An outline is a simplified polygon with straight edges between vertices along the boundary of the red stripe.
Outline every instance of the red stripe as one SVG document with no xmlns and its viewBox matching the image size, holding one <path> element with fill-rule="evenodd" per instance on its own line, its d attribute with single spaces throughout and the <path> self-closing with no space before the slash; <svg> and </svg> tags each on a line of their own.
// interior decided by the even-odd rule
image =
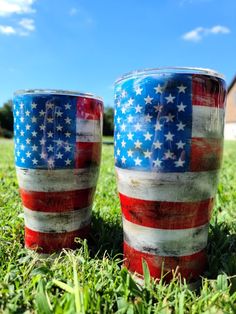
<svg viewBox="0 0 236 314">
<path fill-rule="evenodd" d="M 217 139 L 197 138 L 192 138 L 191 146 L 190 171 L 206 171 L 220 169 L 223 155 L 223 139 Z"/>
<path fill-rule="evenodd" d="M 89 188 L 89 189 L 61 192 L 43 192 L 27 191 L 23 189 L 20 189 L 21 198 L 24 206 L 32 210 L 46 212 L 64 212 L 78 209 L 87 207 L 92 204 L 95 188 Z"/>
<path fill-rule="evenodd" d="M 170 202 L 150 201 L 132 198 L 119 193 L 122 211 L 123 214 L 126 219 L 131 222 L 140 225 L 153 228 L 166 229 L 182 229 L 191 228 L 203 225 L 209 222 L 213 205 L 213 199 L 206 200 L 197 202 Z"/>
<path fill-rule="evenodd" d="M 141 275 L 143 275 L 142 262 L 142 258 L 146 261 L 150 271 L 150 275 L 155 278 L 161 278 L 162 273 L 166 274 L 165 279 L 168 283 L 173 277 L 173 272 L 178 267 L 177 273 L 181 275 L 182 278 L 186 278 L 188 282 L 196 280 L 202 274 L 206 267 L 207 263 L 207 259 L 205 249 L 195 254 L 187 256 L 175 257 L 165 257 L 143 253 L 136 250 L 131 247 L 124 241 L 124 255 L 125 259 L 124 264 L 131 272 L 136 272 Z"/>
<path fill-rule="evenodd" d="M 75 162 L 75 168 L 86 168 L 95 165 L 95 166 L 99 166 L 100 165 L 101 155 L 101 143 L 99 142 L 78 142 L 76 143 Z"/>
<path fill-rule="evenodd" d="M 97 120 L 101 120 L 102 119 L 103 111 L 103 105 L 102 101 L 91 98 L 78 97 L 77 100 L 77 117 L 83 119 Z"/>
<path fill-rule="evenodd" d="M 192 76 L 192 105 L 205 106 L 223 108 L 225 107 L 226 92 L 226 88 L 225 83 L 222 79 L 210 76 L 200 75 L 197 74 Z"/>
<path fill-rule="evenodd" d="M 90 226 L 87 226 L 81 229 L 72 232 L 58 233 L 41 233 L 30 229 L 25 226 L 25 246 L 30 249 L 35 250 L 40 253 L 45 253 L 47 254 L 59 251 L 65 248 L 69 248 L 74 249 L 79 246 L 77 242 L 76 244 L 74 240 L 76 236 L 83 239 L 88 236 L 90 230 Z"/>
</svg>

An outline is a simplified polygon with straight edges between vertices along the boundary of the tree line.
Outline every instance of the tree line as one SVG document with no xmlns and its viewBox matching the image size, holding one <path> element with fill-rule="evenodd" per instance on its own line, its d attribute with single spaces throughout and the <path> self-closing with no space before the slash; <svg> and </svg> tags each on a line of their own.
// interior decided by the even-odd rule
<svg viewBox="0 0 236 314">
<path fill-rule="evenodd" d="M 11 138 L 13 137 L 13 105 L 12 100 L 10 100 L 3 104 L 3 105 L 0 109 L 0 137 Z M 105 107 L 104 111 L 103 126 L 103 135 L 107 135 L 112 136 L 114 132 L 114 125 L 113 121 L 114 115 L 114 109 L 111 107 Z"/>
</svg>

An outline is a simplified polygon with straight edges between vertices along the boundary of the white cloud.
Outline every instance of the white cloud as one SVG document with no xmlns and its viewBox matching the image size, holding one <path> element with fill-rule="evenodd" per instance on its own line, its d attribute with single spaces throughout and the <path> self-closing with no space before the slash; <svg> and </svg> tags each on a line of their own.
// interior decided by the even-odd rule
<svg viewBox="0 0 236 314">
<path fill-rule="evenodd" d="M 0 25 L 0 33 L 6 35 L 12 35 L 16 34 L 16 30 L 11 26 L 5 25 Z"/>
<path fill-rule="evenodd" d="M 9 16 L 13 14 L 21 14 L 32 13 L 36 11 L 32 8 L 32 6 L 35 1 L 36 0 L 0 0 L 0 16 Z"/>
<path fill-rule="evenodd" d="M 78 13 L 78 9 L 74 8 L 71 8 L 69 12 L 69 16 L 70 14 L 72 16 L 77 14 Z"/>
<path fill-rule="evenodd" d="M 31 32 L 35 30 L 34 20 L 33 19 L 29 19 L 25 18 L 21 20 L 20 19 L 19 25 L 23 27 L 22 28 L 26 29 L 27 31 Z"/>
<path fill-rule="evenodd" d="M 183 39 L 187 41 L 199 42 L 204 37 L 211 35 L 223 34 L 227 34 L 230 33 L 230 29 L 224 26 L 218 25 L 217 25 L 210 28 L 198 27 L 182 35 L 182 39 Z"/>
</svg>

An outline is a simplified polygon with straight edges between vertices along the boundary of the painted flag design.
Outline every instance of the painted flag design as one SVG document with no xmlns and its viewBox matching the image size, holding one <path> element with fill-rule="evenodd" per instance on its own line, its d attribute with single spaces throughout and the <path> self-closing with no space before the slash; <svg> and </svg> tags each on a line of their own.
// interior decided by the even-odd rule
<svg viewBox="0 0 236 314">
<path fill-rule="evenodd" d="M 91 215 L 91 208 L 98 177 L 101 152 L 101 125 L 103 110 L 103 104 L 101 100 L 88 95 L 82 94 L 77 95 L 57 92 L 40 92 L 17 94 L 14 98 L 15 161 L 18 180 L 24 209 L 25 223 L 25 241 L 26 247 L 36 249 L 43 253 L 51 253 L 65 247 L 75 247 L 74 237 L 85 237 L 88 233 Z"/>
<path fill-rule="evenodd" d="M 115 160 L 118 188 L 123 217 L 125 263 L 130 271 L 142 274 L 142 258 L 147 261 L 152 276 L 160 278 L 163 261 L 165 273 L 178 267 L 180 273 L 190 281 L 194 281 L 202 272 L 206 264 L 205 250 L 207 243 L 208 226 L 217 186 L 219 170 L 221 165 L 223 146 L 224 112 L 225 100 L 225 82 L 220 78 L 209 75 L 182 73 L 155 73 L 151 75 L 147 73 L 131 75 L 117 82 L 115 88 Z"/>
</svg>

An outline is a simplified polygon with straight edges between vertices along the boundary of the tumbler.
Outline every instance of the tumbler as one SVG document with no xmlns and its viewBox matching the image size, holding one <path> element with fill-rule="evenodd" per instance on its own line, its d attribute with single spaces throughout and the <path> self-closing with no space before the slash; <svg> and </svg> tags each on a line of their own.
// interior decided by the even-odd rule
<svg viewBox="0 0 236 314">
<path fill-rule="evenodd" d="M 103 103 L 101 98 L 88 94 L 59 90 L 24 90 L 15 92 L 13 100 L 14 114 L 15 160 L 16 170 L 24 212 L 25 230 L 25 247 L 41 253 L 51 253 L 59 251 L 63 248 L 76 248 L 75 237 L 86 238 L 90 230 L 91 210 L 99 172 L 101 153 L 102 129 Z"/>
<path fill-rule="evenodd" d="M 124 241 L 123 245 L 125 265 L 130 272 L 142 277 L 143 273 L 143 259 L 147 263 L 151 276 L 158 279 L 163 274 L 167 282 L 175 276 L 179 277 L 194 285 L 205 270 L 207 263 L 206 249 L 209 223 L 214 199 L 217 189 L 218 178 L 222 160 L 226 88 L 222 75 L 211 70 L 198 68 L 160 68 L 133 72 L 123 76 L 115 82 L 115 141 L 114 150 L 117 181 L 119 195 L 122 212 Z"/>
</svg>

